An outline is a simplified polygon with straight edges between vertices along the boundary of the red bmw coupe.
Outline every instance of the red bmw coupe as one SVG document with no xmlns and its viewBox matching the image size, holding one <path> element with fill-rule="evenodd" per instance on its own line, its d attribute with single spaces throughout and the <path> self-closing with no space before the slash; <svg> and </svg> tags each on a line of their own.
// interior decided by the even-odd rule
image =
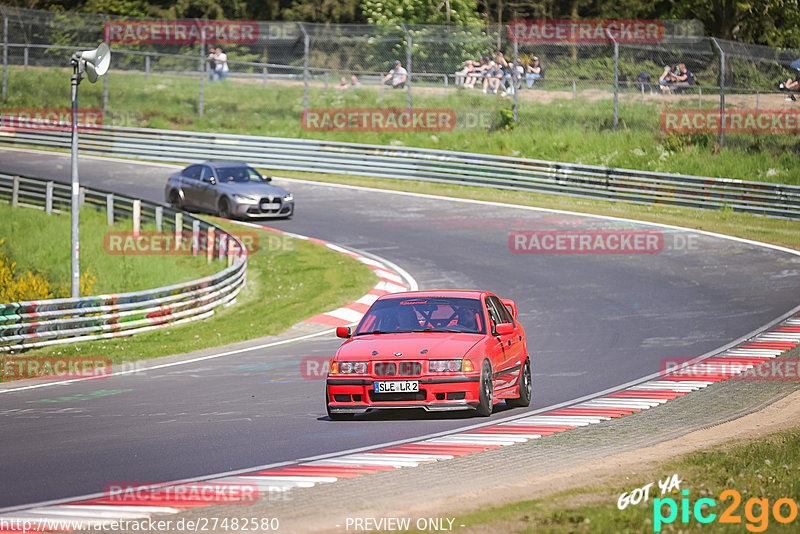
<svg viewBox="0 0 800 534">
<path fill-rule="evenodd" d="M 481 416 L 491 415 L 494 404 L 503 399 L 510 406 L 529 406 L 531 398 L 531 373 L 524 329 L 516 320 L 517 308 L 512 300 L 499 298 L 490 292 L 442 290 L 388 294 L 376 300 L 353 331 L 348 327 L 337 327 L 337 336 L 347 338 L 331 361 L 326 382 L 326 402 L 328 415 L 334 420 L 347 419 L 371 409 L 420 408 L 430 411 L 474 409 Z"/>
</svg>

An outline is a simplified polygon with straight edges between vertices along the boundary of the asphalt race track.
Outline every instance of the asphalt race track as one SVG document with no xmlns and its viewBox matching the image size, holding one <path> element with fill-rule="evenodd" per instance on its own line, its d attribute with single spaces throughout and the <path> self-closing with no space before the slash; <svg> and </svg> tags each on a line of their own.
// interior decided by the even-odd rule
<svg viewBox="0 0 800 534">
<path fill-rule="evenodd" d="M 295 195 L 297 211 L 292 220 L 266 222 L 269 226 L 318 238 L 389 259 L 413 275 L 422 288 L 484 288 L 516 300 L 533 359 L 534 410 L 596 392 L 657 372 L 663 358 L 694 357 L 725 345 L 785 314 L 800 302 L 800 257 L 780 251 L 692 232 L 655 228 L 628 222 L 304 183 L 277 180 Z M 108 482 L 176 480 L 308 457 L 449 430 L 481 422 L 465 415 L 400 412 L 367 416 L 352 422 L 330 422 L 325 415 L 322 382 L 299 378 L 299 362 L 305 356 L 332 356 L 340 341 L 330 336 L 132 375 L 0 394 L 0 478 L 0 508 L 102 492 Z M 509 248 L 509 232 L 516 230 L 656 230 L 663 233 L 664 251 L 656 254 L 513 254 Z M 168 169 L 158 166 L 81 158 L 81 184 L 162 202 Z M 0 171 L 69 181 L 69 155 L 0 150 Z M 492 419 L 524 411 L 498 408 Z"/>
</svg>

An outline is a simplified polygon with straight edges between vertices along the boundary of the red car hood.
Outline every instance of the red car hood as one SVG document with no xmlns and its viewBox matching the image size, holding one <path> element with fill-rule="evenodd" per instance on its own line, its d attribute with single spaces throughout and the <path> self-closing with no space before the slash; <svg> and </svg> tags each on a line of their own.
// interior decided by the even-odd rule
<svg viewBox="0 0 800 534">
<path fill-rule="evenodd" d="M 380 334 L 356 336 L 341 346 L 337 353 L 337 359 L 347 360 L 402 359 L 440 359 L 459 358 L 465 356 L 469 350 L 483 339 L 484 334 L 450 333 L 400 333 L 398 334 Z M 403 353 L 399 358 L 395 353 Z"/>
</svg>

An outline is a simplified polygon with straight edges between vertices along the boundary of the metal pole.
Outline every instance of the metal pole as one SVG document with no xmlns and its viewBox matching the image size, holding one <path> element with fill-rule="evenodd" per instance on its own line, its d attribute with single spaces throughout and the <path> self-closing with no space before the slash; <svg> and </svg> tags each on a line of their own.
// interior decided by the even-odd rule
<svg viewBox="0 0 800 534">
<path fill-rule="evenodd" d="M 76 55 L 72 57 L 73 73 L 71 80 L 72 113 L 71 122 L 71 239 L 71 298 L 78 298 L 80 293 L 79 237 L 80 189 L 78 171 L 78 130 L 77 126 L 78 116 L 77 110 L 78 86 L 80 82 L 79 61 Z"/>
<path fill-rule="evenodd" d="M 407 55 L 406 59 L 407 67 L 406 66 L 407 74 L 406 86 L 407 90 L 407 109 L 411 110 L 412 106 L 411 80 L 412 72 L 412 50 L 413 40 L 404 23 L 401 26 L 405 34 L 407 42 Z"/>
<path fill-rule="evenodd" d="M 23 58 L 24 70 L 28 70 L 29 58 L 29 48 L 27 45 L 23 50 Z"/>
<path fill-rule="evenodd" d="M 518 97 L 517 82 L 516 78 L 517 74 L 518 48 L 518 43 L 515 38 L 513 45 L 513 52 L 514 60 L 511 80 L 512 88 L 514 89 L 513 96 L 513 123 L 519 123 L 518 106 Z M 511 32 L 511 27 L 508 25 L 509 32 Z M 520 87 L 522 82 L 520 79 Z"/>
<path fill-rule="evenodd" d="M 150 74 L 150 64 L 151 60 L 149 55 L 145 55 L 145 79 L 148 79 Z"/>
<path fill-rule="evenodd" d="M 613 126 L 615 130 L 618 125 L 618 101 L 619 79 L 619 45 L 614 38 L 614 111 Z"/>
<path fill-rule="evenodd" d="M 304 113 L 308 110 L 309 94 L 309 58 L 310 38 L 302 23 L 297 22 L 298 25 L 304 36 L 304 86 L 303 109 Z"/>
<path fill-rule="evenodd" d="M 725 132 L 725 52 L 719 44 L 716 39 L 712 37 L 711 40 L 720 53 L 720 132 L 719 141 L 720 147 L 724 146 Z"/>
<path fill-rule="evenodd" d="M 205 38 L 203 28 L 199 21 L 196 21 L 200 30 L 200 71 L 201 75 L 198 108 L 198 115 L 202 118 L 204 110 L 204 90 L 206 74 L 206 69 L 208 64 L 205 58 Z"/>
<path fill-rule="evenodd" d="M 572 87 L 573 101 L 576 101 L 576 81 L 574 80 L 572 80 Z"/>
<path fill-rule="evenodd" d="M 0 13 L 2 13 L 3 19 L 3 69 L 2 92 L 2 98 L 5 99 L 7 95 L 7 78 L 8 56 L 8 19 L 4 9 L 0 5 Z"/>
<path fill-rule="evenodd" d="M 104 85 L 103 104 L 102 111 L 104 115 L 107 113 L 109 97 L 109 74 L 110 73 L 106 72 L 104 78 Z M 103 22 L 104 27 L 106 27 L 106 20 L 105 16 L 101 14 L 101 19 Z M 104 36 L 106 33 L 104 31 Z"/>
</svg>

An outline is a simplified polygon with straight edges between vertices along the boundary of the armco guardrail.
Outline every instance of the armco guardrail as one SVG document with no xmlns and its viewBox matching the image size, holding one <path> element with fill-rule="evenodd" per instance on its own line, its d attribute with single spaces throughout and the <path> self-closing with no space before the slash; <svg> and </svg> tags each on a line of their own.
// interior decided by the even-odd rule
<svg viewBox="0 0 800 534">
<path fill-rule="evenodd" d="M 236 160 L 275 170 L 292 170 L 417 180 L 526 191 L 647 204 L 661 204 L 713 209 L 727 207 L 740 211 L 780 218 L 800 219 L 800 186 L 620 169 L 493 155 L 416 148 L 330 142 L 315 140 L 293 139 L 131 128 L 99 128 L 81 132 L 81 153 L 164 161 L 192 162 L 213 159 Z M 69 148 L 70 132 L 19 129 L 5 132 L 0 139 L 1 144 L 29 147 Z"/>
<path fill-rule="evenodd" d="M 216 226 L 171 209 L 119 195 L 82 188 L 81 196 L 85 205 L 93 204 L 110 212 L 110 218 L 127 218 L 135 211 L 140 212 L 142 221 L 156 221 L 156 227 L 167 226 L 182 238 L 192 239 L 192 249 L 205 256 L 210 249 L 219 260 L 227 260 L 227 267 L 214 275 L 185 283 L 143 291 L 118 294 L 0 304 L 0 352 L 128 335 L 205 318 L 213 314 L 214 308 L 232 301 L 241 289 L 245 281 L 247 262 L 247 251 L 239 239 Z M 71 187 L 67 185 L 30 178 L 0 174 L 0 200 L 19 206 L 42 207 L 48 210 L 69 209 Z M 205 246 L 199 246 L 201 236 L 207 240 Z"/>
</svg>

